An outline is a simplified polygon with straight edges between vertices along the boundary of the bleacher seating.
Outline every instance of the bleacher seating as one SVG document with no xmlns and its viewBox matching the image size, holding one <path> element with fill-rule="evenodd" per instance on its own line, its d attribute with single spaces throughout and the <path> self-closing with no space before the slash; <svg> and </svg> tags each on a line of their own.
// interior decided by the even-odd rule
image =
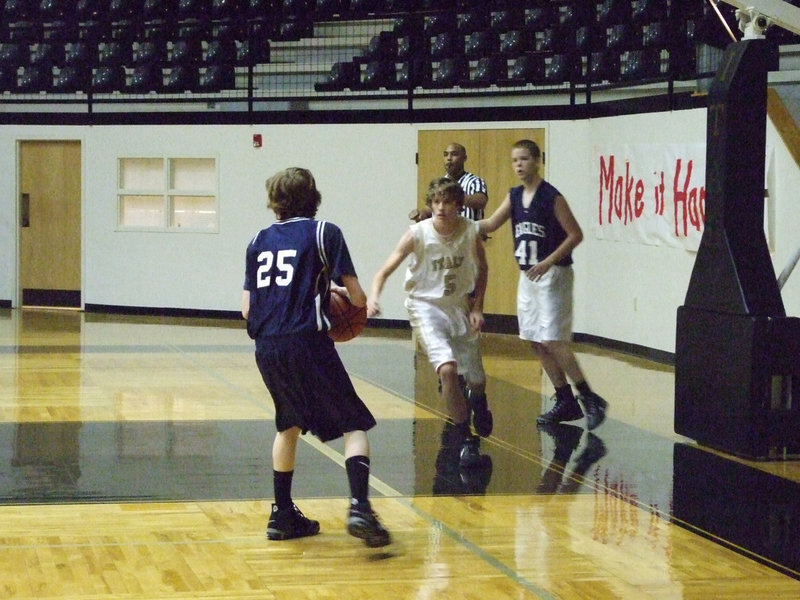
<svg viewBox="0 0 800 600">
<path fill-rule="evenodd" d="M 41 42 L 32 46 L 30 57 L 30 63 L 33 65 L 38 65 L 54 67 L 55 66 L 63 66 L 65 58 L 65 50 L 63 44 L 46 42 Z"/>
<path fill-rule="evenodd" d="M 198 67 L 194 65 L 172 64 L 165 69 L 166 73 L 166 78 L 162 90 L 166 93 L 181 93 L 190 92 L 197 89 L 199 85 L 199 74 Z"/>
<path fill-rule="evenodd" d="M 498 54 L 500 49 L 500 43 L 498 33 L 488 30 L 471 31 L 466 37 L 464 53 L 466 57 L 471 60 L 478 60 L 491 57 Z"/>
<path fill-rule="evenodd" d="M 431 76 L 414 78 L 423 89 L 439 90 L 450 85 L 474 90 L 483 87 L 503 86 L 540 87 L 572 83 L 598 85 L 629 85 L 638 80 L 690 78 L 698 74 L 693 70 L 694 42 L 691 37 L 673 32 L 694 31 L 694 20 L 706 16 L 704 11 L 682 14 L 665 0 L 629 0 L 526 2 L 490 2 L 461 2 L 453 6 L 436 2 L 437 10 L 395 16 L 393 32 L 397 37 L 397 60 L 401 67 L 410 60 L 426 59 L 430 62 L 416 71 L 430 72 Z M 374 47 L 353 58 L 354 63 L 378 57 Z M 328 91 L 336 88 L 330 80 L 322 88 Z M 373 88 L 385 78 L 371 78 Z M 374 11 L 379 3 L 372 2 L 369 9 Z"/>
<path fill-rule="evenodd" d="M 462 0 L 451 2 L 439 0 L 41 0 L 0 0 L 0 90 L 4 99 L 10 94 L 87 92 L 129 94 L 168 94 L 291 95 L 389 93 L 440 93 L 445 89 L 473 94 L 515 88 L 524 93 L 565 85 L 628 86 L 644 81 L 691 80 L 701 75 L 694 47 L 699 43 L 717 45 L 728 43 L 707 3 L 663 0 Z M 771 36 L 780 43 L 797 43 L 796 36 L 780 30 Z M 730 20 L 733 7 L 720 7 Z"/>
<path fill-rule="evenodd" d="M 510 70 L 508 79 L 499 83 L 508 86 L 524 86 L 528 84 L 539 84 L 543 83 L 545 66 L 544 57 L 535 53 L 529 53 L 519 56 L 514 60 Z"/>
<path fill-rule="evenodd" d="M 77 67 L 67 64 L 62 68 L 58 69 L 53 86 L 53 92 L 60 93 L 88 92 L 90 88 L 91 78 L 91 71 L 84 67 Z"/>
<path fill-rule="evenodd" d="M 53 82 L 52 66 L 48 65 L 27 65 L 22 68 L 18 78 L 17 90 L 21 93 L 31 93 L 46 92 L 51 89 Z"/>
<path fill-rule="evenodd" d="M 161 91 L 163 84 L 163 74 L 160 64 L 154 63 L 139 64 L 135 67 L 127 84 L 126 90 L 135 93 L 142 93 L 157 92 Z"/>
<path fill-rule="evenodd" d="M 587 65 L 587 80 L 593 83 L 600 83 L 604 81 L 613 83 L 618 81 L 620 76 L 620 54 L 613 51 L 594 51 L 589 54 Z"/>
<path fill-rule="evenodd" d="M 192 65 L 200 62 L 203 56 L 203 48 L 201 39 L 179 39 L 170 43 L 170 50 L 168 54 L 168 63 L 171 65 Z"/>
<path fill-rule="evenodd" d="M 123 66 L 111 64 L 105 64 L 94 68 L 92 77 L 91 86 L 92 91 L 96 93 L 105 93 L 120 92 L 124 90 L 126 85 L 126 73 Z"/>
<path fill-rule="evenodd" d="M 499 81 L 507 79 L 508 69 L 506 60 L 498 55 L 492 55 L 479 58 L 476 63 L 474 69 L 470 69 L 469 78 L 466 78 L 460 82 L 459 86 L 466 89 L 487 88 L 498 84 Z"/>
<path fill-rule="evenodd" d="M 232 89 L 235 85 L 235 73 L 233 64 L 211 64 L 202 68 L 199 75 L 198 87 L 200 92 L 219 92 L 226 89 Z"/>
</svg>

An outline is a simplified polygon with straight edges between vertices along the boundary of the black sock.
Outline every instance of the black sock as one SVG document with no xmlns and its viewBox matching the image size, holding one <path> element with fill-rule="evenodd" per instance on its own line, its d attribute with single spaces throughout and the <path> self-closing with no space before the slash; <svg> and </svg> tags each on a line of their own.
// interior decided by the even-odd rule
<svg viewBox="0 0 800 600">
<path fill-rule="evenodd" d="M 565 384 L 565 385 L 555 388 L 556 395 L 558 399 L 567 402 L 574 402 L 575 398 L 571 387 L 569 384 Z"/>
<path fill-rule="evenodd" d="M 591 389 L 586 381 L 582 381 L 578 383 L 575 383 L 575 386 L 581 395 L 586 396 L 591 393 Z"/>
<path fill-rule="evenodd" d="M 367 502 L 368 498 L 368 482 L 370 470 L 370 459 L 365 456 L 353 456 L 346 459 L 345 464 L 352 497 L 359 503 Z"/>
<path fill-rule="evenodd" d="M 293 503 L 291 494 L 293 471 L 282 472 L 273 470 L 273 481 L 275 497 L 275 503 L 278 509 L 283 509 L 290 508 Z"/>
<path fill-rule="evenodd" d="M 461 439 L 465 439 L 470 438 L 472 434 L 469 422 L 469 420 L 462 423 L 456 423 L 455 426 L 456 429 L 459 433 Z"/>
</svg>

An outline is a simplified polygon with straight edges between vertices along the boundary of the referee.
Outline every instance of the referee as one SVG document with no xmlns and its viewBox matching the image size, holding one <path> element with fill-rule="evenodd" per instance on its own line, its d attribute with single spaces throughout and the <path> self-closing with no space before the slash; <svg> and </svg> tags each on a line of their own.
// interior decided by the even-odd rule
<svg viewBox="0 0 800 600">
<path fill-rule="evenodd" d="M 464 146 L 455 142 L 449 144 L 443 152 L 445 176 L 450 179 L 457 181 L 463 190 L 465 195 L 460 214 L 465 217 L 476 221 L 484 218 L 484 210 L 488 201 L 487 186 L 483 179 L 472 173 L 465 171 L 464 166 L 467 159 L 467 153 Z M 419 210 L 413 209 L 408 217 L 416 222 L 431 217 L 431 212 L 427 206 Z"/>
</svg>

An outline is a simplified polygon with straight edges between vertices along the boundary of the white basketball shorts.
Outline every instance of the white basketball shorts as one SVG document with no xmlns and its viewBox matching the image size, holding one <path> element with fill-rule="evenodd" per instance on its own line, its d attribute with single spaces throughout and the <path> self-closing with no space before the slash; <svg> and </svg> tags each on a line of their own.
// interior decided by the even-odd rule
<svg viewBox="0 0 800 600">
<path fill-rule="evenodd" d="M 556 341 L 570 341 L 572 336 L 573 292 L 574 273 L 571 266 L 553 266 L 538 281 L 530 281 L 524 271 L 520 271 L 517 294 L 517 306 L 519 330 L 519 337 L 524 340 L 535 342 Z"/>
<path fill-rule="evenodd" d="M 485 374 L 482 363 L 479 340 L 479 334 L 470 327 L 466 302 L 462 305 L 444 307 L 425 301 L 408 298 L 405 303 L 409 316 L 409 322 L 436 372 L 443 363 L 456 362 L 459 375 L 463 375 L 469 384 L 479 384 L 485 382 Z"/>
</svg>

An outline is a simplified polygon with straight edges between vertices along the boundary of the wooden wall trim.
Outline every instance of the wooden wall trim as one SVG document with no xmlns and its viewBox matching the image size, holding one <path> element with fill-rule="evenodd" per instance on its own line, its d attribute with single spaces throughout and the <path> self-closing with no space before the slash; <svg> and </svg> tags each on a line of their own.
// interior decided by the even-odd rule
<svg viewBox="0 0 800 600">
<path fill-rule="evenodd" d="M 796 164 L 800 167 L 800 128 L 787 108 L 777 91 L 773 88 L 768 88 L 767 103 L 767 112 L 770 119 L 778 131 L 780 136 L 793 158 Z"/>
</svg>

